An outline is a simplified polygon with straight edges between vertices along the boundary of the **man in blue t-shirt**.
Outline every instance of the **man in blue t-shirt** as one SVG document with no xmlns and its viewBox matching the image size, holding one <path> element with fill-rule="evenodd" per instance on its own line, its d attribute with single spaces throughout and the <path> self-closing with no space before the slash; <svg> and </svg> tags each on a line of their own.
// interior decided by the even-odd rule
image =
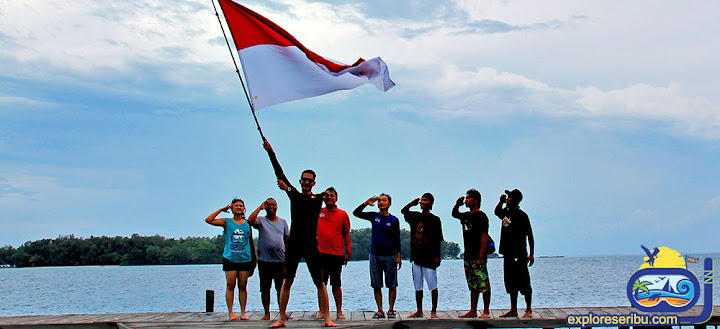
<svg viewBox="0 0 720 329">
<path fill-rule="evenodd" d="M 372 318 L 384 318 L 385 314 L 383 310 L 382 299 L 383 275 L 385 285 L 389 290 L 389 303 L 388 318 L 396 318 L 394 307 L 396 297 L 397 277 L 397 272 L 401 266 L 400 231 L 398 218 L 388 213 L 391 205 L 391 197 L 385 193 L 370 198 L 353 211 L 354 216 L 370 221 L 372 225 L 371 234 L 371 245 L 369 261 L 371 277 L 371 281 L 378 310 Z M 375 204 L 377 201 L 379 212 L 362 212 L 366 206 Z"/>
</svg>

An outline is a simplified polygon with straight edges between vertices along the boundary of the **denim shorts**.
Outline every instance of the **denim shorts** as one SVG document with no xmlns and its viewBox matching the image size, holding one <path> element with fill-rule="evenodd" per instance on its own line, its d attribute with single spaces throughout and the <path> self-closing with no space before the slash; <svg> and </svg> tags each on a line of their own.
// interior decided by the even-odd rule
<svg viewBox="0 0 720 329">
<path fill-rule="evenodd" d="M 385 287 L 390 288 L 396 288 L 398 284 L 397 277 L 397 255 L 380 256 L 371 254 L 369 258 L 369 265 L 371 281 L 371 286 L 375 289 L 379 289 L 383 287 L 383 275 L 384 279 Z"/>
</svg>

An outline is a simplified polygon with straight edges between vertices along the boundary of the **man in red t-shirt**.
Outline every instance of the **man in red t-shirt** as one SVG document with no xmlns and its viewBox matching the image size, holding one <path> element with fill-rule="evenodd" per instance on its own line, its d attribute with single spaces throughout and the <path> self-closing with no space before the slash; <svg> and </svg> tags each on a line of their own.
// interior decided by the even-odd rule
<svg viewBox="0 0 720 329">
<path fill-rule="evenodd" d="M 345 319 L 342 310 L 342 301 L 341 274 L 342 266 L 346 265 L 351 255 L 350 224 L 349 217 L 347 213 L 337 207 L 337 192 L 334 187 L 329 187 L 325 192 L 324 202 L 326 207 L 322 208 L 319 215 L 317 231 L 319 258 L 319 262 L 321 266 L 323 284 L 327 285 L 330 281 L 337 311 L 337 319 Z M 325 315 L 318 312 L 317 318 L 323 318 Z"/>
</svg>

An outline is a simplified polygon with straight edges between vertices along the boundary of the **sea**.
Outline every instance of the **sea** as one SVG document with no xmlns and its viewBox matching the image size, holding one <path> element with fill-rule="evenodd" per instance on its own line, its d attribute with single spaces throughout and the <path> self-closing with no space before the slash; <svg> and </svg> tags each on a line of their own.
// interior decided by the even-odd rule
<svg viewBox="0 0 720 329">
<path fill-rule="evenodd" d="M 220 264 L 214 265 L 139 266 L 93 266 L 25 268 L 0 268 L 0 316 L 31 315 L 156 312 L 205 312 L 207 290 L 214 290 L 214 308 L 216 312 L 226 312 L 225 297 L 225 278 Z M 643 262 L 643 255 L 606 255 L 602 256 L 576 256 L 537 258 L 530 271 L 533 290 L 532 303 L 535 308 L 551 307 L 630 306 L 626 291 L 629 279 Z M 343 311 L 375 310 L 376 306 L 370 285 L 368 261 L 352 261 L 342 270 Z M 470 295 L 465 281 L 462 260 L 443 260 L 438 270 L 439 310 L 465 310 L 469 308 Z M 301 264 L 293 286 L 288 307 L 289 311 L 317 311 L 317 294 L 305 265 Z M 491 309 L 509 309 L 509 298 L 504 288 L 502 259 L 489 259 L 488 264 L 492 292 Z M 395 308 L 399 310 L 415 310 L 415 299 L 410 262 L 404 261 L 399 273 L 399 283 Z M 258 271 L 249 279 L 247 310 L 262 311 L 259 289 Z M 690 255 L 700 261 L 686 265 L 702 281 L 704 259 L 709 256 L 713 261 L 716 274 L 720 265 L 720 253 Z M 424 309 L 430 309 L 430 293 L 425 286 Z M 720 300 L 720 287 L 715 286 L 713 294 L 715 303 Z M 272 293 L 271 310 L 277 310 L 277 300 Z M 383 289 L 383 302 L 387 310 L 387 289 Z M 234 309 L 239 310 L 236 291 Z M 331 311 L 336 309 L 330 294 Z M 525 304 L 521 295 L 519 303 L 521 309 Z"/>
</svg>

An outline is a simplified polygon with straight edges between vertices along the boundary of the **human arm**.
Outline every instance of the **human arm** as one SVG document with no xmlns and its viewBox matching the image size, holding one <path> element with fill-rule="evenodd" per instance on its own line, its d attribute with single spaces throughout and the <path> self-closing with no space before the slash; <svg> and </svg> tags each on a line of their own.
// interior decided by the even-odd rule
<svg viewBox="0 0 720 329">
<path fill-rule="evenodd" d="M 257 215 L 258 216 L 260 211 L 264 209 L 266 205 L 264 201 L 260 206 L 256 207 L 258 208 L 252 212 L 247 219 L 248 224 L 255 228 L 259 228 L 259 223 L 257 219 Z"/>
<path fill-rule="evenodd" d="M 438 216 L 437 225 L 437 243 L 438 245 L 436 257 L 434 259 L 436 267 L 440 265 L 442 256 L 442 244 L 444 240 L 444 238 L 442 228 L 442 224 L 440 219 Z"/>
<path fill-rule="evenodd" d="M 344 223 L 342 232 L 344 241 L 345 251 L 344 261 L 346 265 L 349 260 L 351 256 L 352 251 L 351 250 L 351 240 L 349 232 L 350 232 L 350 222 L 349 217 L 345 213 L 344 219 Z"/>
<path fill-rule="evenodd" d="M 211 214 L 205 219 L 206 223 L 216 226 L 225 226 L 225 218 L 215 218 L 222 212 L 228 212 L 228 210 L 233 206 L 230 204 L 220 209 L 219 209 Z"/>
<path fill-rule="evenodd" d="M 496 206 L 494 212 L 497 217 L 501 219 L 503 219 L 504 218 L 503 205 L 505 203 L 506 199 L 506 195 L 504 194 L 500 196 L 500 200 Z"/>
<path fill-rule="evenodd" d="M 528 243 L 529 245 L 528 266 L 532 266 L 534 263 L 534 237 L 531 226 L 529 220 L 528 221 Z"/>
<path fill-rule="evenodd" d="M 393 223 L 392 226 L 393 234 L 392 232 L 393 246 L 397 252 L 397 259 L 396 261 L 398 266 L 398 270 L 401 268 L 402 264 L 401 248 L 400 239 L 400 235 L 399 220 Z"/>
<path fill-rule="evenodd" d="M 374 217 L 374 213 L 370 212 L 365 212 L 361 211 L 367 206 L 370 205 L 374 205 L 375 201 L 379 198 L 377 196 L 373 196 L 366 201 L 360 205 L 353 211 L 353 215 L 359 218 L 367 220 L 372 220 Z"/>
<path fill-rule="evenodd" d="M 463 198 L 462 196 L 458 198 L 452 210 L 452 217 L 459 219 L 461 219 L 460 217 L 460 213 L 459 208 L 464 202 L 464 196 Z"/>
<path fill-rule="evenodd" d="M 401 213 L 405 216 L 406 216 L 411 212 L 410 209 L 411 207 L 416 205 L 420 203 L 419 202 L 420 198 L 417 198 L 411 201 L 401 209 Z M 407 217 L 406 220 L 407 222 Z"/>
<path fill-rule="evenodd" d="M 291 190 L 296 190 L 294 186 L 293 187 L 284 173 L 282 168 L 270 143 L 264 138 L 264 142 L 263 146 L 267 152 L 274 170 L 276 177 L 278 181 L 278 187 L 283 190 L 289 193 Z"/>
</svg>

